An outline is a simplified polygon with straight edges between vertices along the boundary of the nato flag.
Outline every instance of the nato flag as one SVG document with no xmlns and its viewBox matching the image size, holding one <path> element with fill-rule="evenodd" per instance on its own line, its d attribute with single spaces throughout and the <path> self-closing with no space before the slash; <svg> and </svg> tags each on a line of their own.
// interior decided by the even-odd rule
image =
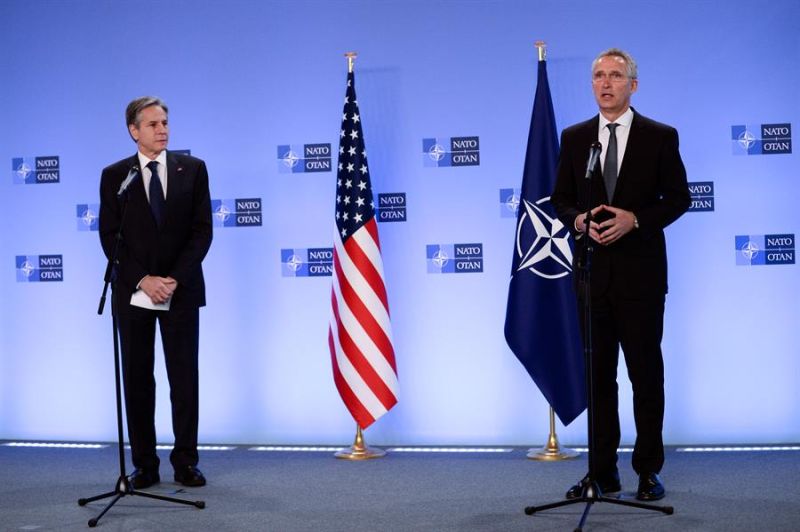
<svg viewBox="0 0 800 532">
<path fill-rule="evenodd" d="M 505 335 L 508 345 L 528 372 L 564 425 L 573 421 L 586 408 L 585 374 L 581 340 L 578 326 L 577 305 L 571 281 L 572 253 L 569 230 L 558 219 L 549 201 L 549 197 L 554 187 L 559 147 L 545 61 L 538 62 L 538 79 L 529 135 L 517 221 L 517 227 L 505 326 Z"/>
</svg>

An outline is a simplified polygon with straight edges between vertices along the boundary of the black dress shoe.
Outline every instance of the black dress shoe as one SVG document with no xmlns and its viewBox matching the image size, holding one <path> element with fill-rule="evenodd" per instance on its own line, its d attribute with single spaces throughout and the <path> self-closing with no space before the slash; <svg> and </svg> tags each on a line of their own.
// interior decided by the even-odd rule
<svg viewBox="0 0 800 532">
<path fill-rule="evenodd" d="M 128 478 L 130 485 L 135 489 L 145 489 L 160 482 L 160 477 L 158 471 L 147 470 L 136 468 Z"/>
<path fill-rule="evenodd" d="M 192 487 L 198 487 L 206 485 L 206 480 L 202 472 L 194 466 L 183 466 L 185 467 L 176 468 L 174 476 L 175 481 L 185 486 Z"/>
<path fill-rule="evenodd" d="M 597 479 L 597 484 L 601 492 L 605 494 L 622 491 L 621 490 L 620 478 L 617 470 L 612 474 L 600 476 Z M 566 493 L 566 499 L 574 499 L 580 497 L 589 483 L 589 475 L 587 474 L 580 482 L 572 486 Z"/>
<path fill-rule="evenodd" d="M 654 473 L 642 473 L 639 478 L 639 483 L 636 498 L 642 501 L 653 501 L 662 499 L 665 495 L 665 489 L 658 475 Z"/>
</svg>

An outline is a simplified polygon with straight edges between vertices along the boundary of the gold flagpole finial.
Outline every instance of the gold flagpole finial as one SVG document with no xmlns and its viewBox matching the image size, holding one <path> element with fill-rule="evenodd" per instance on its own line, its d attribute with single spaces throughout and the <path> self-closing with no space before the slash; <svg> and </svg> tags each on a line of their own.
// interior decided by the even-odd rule
<svg viewBox="0 0 800 532">
<path fill-rule="evenodd" d="M 358 55 L 357 52 L 347 52 L 344 54 L 346 58 L 347 56 L 348 64 L 348 73 L 352 73 L 355 59 Z"/>
<path fill-rule="evenodd" d="M 535 42 L 535 46 L 537 47 L 538 51 L 538 61 L 545 61 L 546 59 L 546 48 L 547 46 L 545 42 L 541 40 L 539 40 Z"/>
</svg>

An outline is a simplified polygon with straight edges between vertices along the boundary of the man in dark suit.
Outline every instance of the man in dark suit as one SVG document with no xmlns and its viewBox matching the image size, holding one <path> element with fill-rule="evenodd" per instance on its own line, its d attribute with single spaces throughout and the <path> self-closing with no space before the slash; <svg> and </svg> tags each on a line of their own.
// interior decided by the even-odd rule
<svg viewBox="0 0 800 532">
<path fill-rule="evenodd" d="M 629 54 L 619 49 L 609 49 L 598 56 L 592 64 L 592 87 L 600 112 L 598 116 L 565 129 L 562 134 L 556 186 L 551 199 L 561 221 L 570 228 L 577 239 L 590 238 L 595 242 L 591 270 L 591 303 L 594 403 L 595 479 L 603 493 L 621 490 L 616 453 L 620 440 L 617 379 L 618 351 L 622 347 L 633 391 L 634 415 L 637 434 L 632 460 L 633 468 L 639 476 L 637 499 L 650 501 L 661 499 L 666 492 L 659 476 L 664 460 L 662 433 L 664 410 L 664 374 L 661 347 L 665 295 L 667 291 L 667 264 L 664 228 L 683 214 L 690 205 L 686 174 L 679 152 L 677 131 L 673 128 L 644 117 L 630 107 L 630 97 L 638 88 L 636 64 Z M 590 146 L 599 141 L 603 147 L 599 168 L 593 172 L 591 195 L 587 198 L 584 178 Z M 579 497 L 587 483 L 586 477 L 567 491 L 567 498 Z M 589 208 L 595 220 L 587 227 L 585 220 Z M 582 305 L 582 287 L 575 284 Z M 576 272 L 580 253 L 576 253 Z"/>
<path fill-rule="evenodd" d="M 207 481 L 197 466 L 199 306 L 205 306 L 205 286 L 201 264 L 213 240 L 207 169 L 203 160 L 166 151 L 169 133 L 166 104 L 157 98 L 144 97 L 131 101 L 126 110 L 127 128 L 138 148 L 137 154 L 106 167 L 101 175 L 99 227 L 101 243 L 107 258 L 113 253 L 117 233 L 122 223 L 122 236 L 115 276 L 114 295 L 119 326 L 128 432 L 135 471 L 129 476 L 133 488 L 143 489 L 160 481 L 154 420 L 155 402 L 154 358 L 155 326 L 159 324 L 169 383 L 175 444 L 170 456 L 175 481 L 187 486 L 203 486 Z M 135 176 L 121 196 L 117 194 L 128 176 Z M 122 214 L 125 203 L 128 209 L 123 222 Z"/>
</svg>

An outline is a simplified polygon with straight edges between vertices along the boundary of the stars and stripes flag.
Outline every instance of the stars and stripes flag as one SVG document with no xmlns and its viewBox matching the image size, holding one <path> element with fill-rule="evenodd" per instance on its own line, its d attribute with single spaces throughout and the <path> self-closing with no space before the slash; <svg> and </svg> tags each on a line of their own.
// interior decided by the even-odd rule
<svg viewBox="0 0 800 532">
<path fill-rule="evenodd" d="M 354 72 L 349 72 L 340 134 L 335 209 L 335 224 L 331 302 L 332 308 L 328 337 L 335 384 L 347 408 L 360 427 L 365 429 L 395 405 L 398 399 L 398 380 L 392 341 L 389 310 L 368 163 L 354 83 Z"/>
</svg>

